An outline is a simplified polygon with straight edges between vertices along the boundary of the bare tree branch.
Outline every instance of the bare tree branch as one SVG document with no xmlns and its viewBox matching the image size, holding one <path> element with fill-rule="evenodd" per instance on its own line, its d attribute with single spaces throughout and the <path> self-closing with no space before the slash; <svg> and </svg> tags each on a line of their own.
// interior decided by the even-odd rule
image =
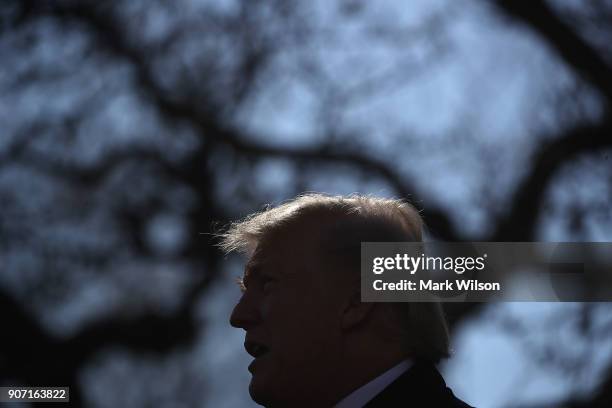
<svg viewBox="0 0 612 408">
<path fill-rule="evenodd" d="M 573 70 L 604 96 L 607 101 L 608 109 L 612 104 L 612 69 L 598 51 L 584 40 L 574 29 L 564 22 L 558 16 L 544 0 L 526 2 L 510 0 L 499 0 L 495 3 L 501 11 L 523 22 L 540 35 Z"/>
<path fill-rule="evenodd" d="M 569 130 L 559 138 L 542 145 L 535 154 L 532 168 L 515 189 L 515 193 L 510 201 L 510 210 L 499 222 L 490 241 L 528 241 L 534 239 L 537 222 L 540 216 L 547 187 L 559 169 L 582 154 L 593 152 L 612 147 L 612 119 L 607 117 L 601 123 L 581 125 Z"/>
<path fill-rule="evenodd" d="M 215 143 L 225 143 L 244 155 L 255 157 L 282 157 L 307 162 L 347 163 L 365 171 L 369 171 L 385 180 L 403 197 L 408 198 L 419 206 L 423 205 L 425 219 L 432 233 L 442 239 L 449 241 L 457 241 L 467 239 L 454 226 L 450 219 L 443 210 L 435 208 L 434 204 L 421 199 L 414 185 L 383 162 L 355 152 L 333 152 L 326 147 L 306 149 L 294 149 L 269 146 L 252 142 L 256 137 L 244 133 L 223 124 L 207 109 L 196 108 L 196 104 L 169 98 L 166 92 L 156 83 L 144 56 L 136 49 L 130 46 L 128 40 L 123 37 L 121 28 L 111 14 L 99 11 L 95 5 L 86 6 L 81 3 L 76 3 L 67 7 L 60 7 L 51 12 L 59 18 L 67 18 L 84 23 L 96 33 L 102 45 L 119 57 L 127 60 L 135 67 L 141 88 L 151 96 L 160 113 L 166 118 L 173 121 L 179 119 L 188 121 L 199 131 L 203 138 L 207 138 Z M 250 70 L 256 69 L 251 66 Z"/>
</svg>

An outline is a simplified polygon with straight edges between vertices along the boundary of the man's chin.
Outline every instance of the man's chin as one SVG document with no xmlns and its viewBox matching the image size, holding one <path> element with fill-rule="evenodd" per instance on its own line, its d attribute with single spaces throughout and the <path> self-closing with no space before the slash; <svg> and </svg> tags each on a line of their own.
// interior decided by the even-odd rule
<svg viewBox="0 0 612 408">
<path fill-rule="evenodd" d="M 278 376 L 276 371 L 269 365 L 269 361 L 265 361 L 258 361 L 250 367 L 252 375 L 249 387 L 249 393 L 254 402 L 267 407 L 276 406 L 283 406 L 283 404 L 278 404 L 279 400 L 283 400 L 282 395 L 285 388 L 281 383 L 282 379 Z"/>
<path fill-rule="evenodd" d="M 302 380 L 294 381 L 286 376 L 278 375 L 278 371 L 274 370 L 268 370 L 269 366 L 258 365 L 257 369 L 253 370 L 251 380 L 249 386 L 249 393 L 252 400 L 258 404 L 267 407 L 271 407 L 275 408 L 280 407 L 285 408 L 326 406 L 319 404 L 314 404 L 307 402 L 314 397 L 318 398 L 320 395 L 310 395 L 308 390 L 304 389 Z"/>
<path fill-rule="evenodd" d="M 272 406 L 274 398 L 273 397 L 274 394 L 270 388 L 267 384 L 261 384 L 262 381 L 258 381 L 257 375 L 253 375 L 253 376 L 249 385 L 249 393 L 252 400 L 258 404 L 266 406 Z"/>
</svg>

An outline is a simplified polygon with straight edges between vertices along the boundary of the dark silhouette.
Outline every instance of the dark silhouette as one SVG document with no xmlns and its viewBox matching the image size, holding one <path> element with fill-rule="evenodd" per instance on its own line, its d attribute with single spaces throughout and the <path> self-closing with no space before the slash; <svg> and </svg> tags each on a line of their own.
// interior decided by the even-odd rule
<svg viewBox="0 0 612 408">
<path fill-rule="evenodd" d="M 252 375 L 249 391 L 256 403 L 271 407 L 362 407 L 395 407 L 403 405 L 415 407 L 466 407 L 446 386 L 434 364 L 449 354 L 447 328 L 439 303 L 361 303 L 360 288 L 360 242 L 421 241 L 421 217 L 409 204 L 396 200 L 353 195 L 348 197 L 307 194 L 234 224 L 222 238 L 225 250 L 244 250 L 250 255 L 241 284 L 243 295 L 231 315 L 230 324 L 246 331 L 245 350 L 255 358 L 248 368 Z"/>
</svg>

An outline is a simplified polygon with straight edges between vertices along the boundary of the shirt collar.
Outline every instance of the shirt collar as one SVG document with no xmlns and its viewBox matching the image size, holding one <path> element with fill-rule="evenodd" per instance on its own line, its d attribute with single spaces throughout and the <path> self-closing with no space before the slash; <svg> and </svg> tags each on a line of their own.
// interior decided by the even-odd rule
<svg viewBox="0 0 612 408">
<path fill-rule="evenodd" d="M 404 360 L 399 363 L 359 388 L 341 400 L 334 408 L 358 408 L 362 407 L 371 400 L 412 366 L 412 362 L 409 360 Z"/>
</svg>

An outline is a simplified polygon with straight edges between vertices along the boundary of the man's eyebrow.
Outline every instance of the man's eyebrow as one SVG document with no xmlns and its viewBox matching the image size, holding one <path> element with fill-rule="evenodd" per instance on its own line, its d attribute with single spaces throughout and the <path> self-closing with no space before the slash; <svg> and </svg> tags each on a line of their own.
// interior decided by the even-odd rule
<svg viewBox="0 0 612 408">
<path fill-rule="evenodd" d="M 243 275 L 239 280 L 239 286 L 244 290 L 248 284 L 248 280 L 252 279 L 257 277 L 259 273 L 258 272 L 263 264 L 259 261 L 255 260 L 249 260 L 244 267 L 244 271 Z"/>
<path fill-rule="evenodd" d="M 245 278 L 249 276 L 250 275 L 256 274 L 260 270 L 262 266 L 262 262 L 258 260 L 249 260 L 246 264 L 244 270 L 244 276 Z"/>
</svg>

